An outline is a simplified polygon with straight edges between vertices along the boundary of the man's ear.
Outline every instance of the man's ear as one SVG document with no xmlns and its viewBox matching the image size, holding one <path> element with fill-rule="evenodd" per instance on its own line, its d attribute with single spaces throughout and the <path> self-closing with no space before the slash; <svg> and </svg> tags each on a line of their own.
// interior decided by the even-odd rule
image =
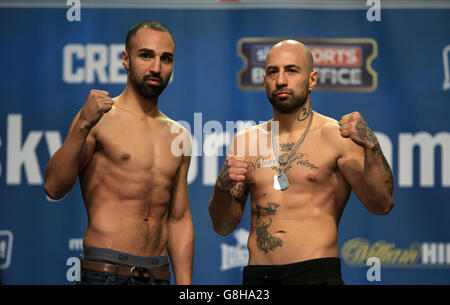
<svg viewBox="0 0 450 305">
<path fill-rule="evenodd" d="M 128 71 L 129 67 L 129 58 L 127 53 L 124 49 L 124 51 L 122 51 L 122 64 L 124 68 Z"/>
<path fill-rule="evenodd" d="M 318 79 L 318 73 L 315 71 L 314 71 L 310 73 L 309 86 L 309 90 L 310 90 L 314 89 L 317 83 Z"/>
</svg>

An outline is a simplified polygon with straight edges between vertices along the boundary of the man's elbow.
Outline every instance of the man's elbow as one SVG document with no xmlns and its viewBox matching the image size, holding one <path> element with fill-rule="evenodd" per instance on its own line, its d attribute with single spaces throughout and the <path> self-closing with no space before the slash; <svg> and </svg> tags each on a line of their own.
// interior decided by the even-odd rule
<svg viewBox="0 0 450 305">
<path fill-rule="evenodd" d="M 228 235 L 232 232 L 234 231 L 234 227 L 229 225 L 223 224 L 219 224 L 216 222 L 215 224 L 213 221 L 213 228 L 215 232 L 224 237 Z"/>
<path fill-rule="evenodd" d="M 394 200 L 392 197 L 388 202 L 388 203 L 385 209 L 384 214 L 385 215 L 389 213 L 390 213 L 390 212 L 393 208 L 395 204 Z"/>
<path fill-rule="evenodd" d="M 230 230 L 229 226 L 226 225 L 215 217 L 211 207 L 210 205 L 209 209 L 210 217 L 212 222 L 213 230 L 217 233 L 222 236 L 226 236 L 227 235 L 233 231 L 233 229 Z"/>
<path fill-rule="evenodd" d="M 44 186 L 44 190 L 46 194 L 50 199 L 54 200 L 58 200 L 62 199 L 65 195 L 66 194 L 62 192 L 58 192 L 56 188 L 50 186 L 48 182 L 46 182 Z"/>
<path fill-rule="evenodd" d="M 377 206 L 379 206 L 376 210 L 372 211 L 374 214 L 381 215 L 386 215 L 390 213 L 390 212 L 393 208 L 395 203 L 394 202 L 393 198 L 391 198 L 384 201 L 380 204 Z"/>
</svg>

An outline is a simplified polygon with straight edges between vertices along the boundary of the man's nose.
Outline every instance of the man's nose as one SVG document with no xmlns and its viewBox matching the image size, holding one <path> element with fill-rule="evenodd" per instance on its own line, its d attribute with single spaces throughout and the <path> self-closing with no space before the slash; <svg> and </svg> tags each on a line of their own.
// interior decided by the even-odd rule
<svg viewBox="0 0 450 305">
<path fill-rule="evenodd" d="M 157 58 L 155 58 L 152 62 L 150 68 L 150 72 L 154 73 L 155 74 L 159 74 L 161 71 L 161 61 Z"/>
<path fill-rule="evenodd" d="M 286 74 L 282 71 L 280 71 L 277 75 L 276 81 L 276 85 L 279 87 L 283 87 L 287 85 L 287 79 Z"/>
</svg>

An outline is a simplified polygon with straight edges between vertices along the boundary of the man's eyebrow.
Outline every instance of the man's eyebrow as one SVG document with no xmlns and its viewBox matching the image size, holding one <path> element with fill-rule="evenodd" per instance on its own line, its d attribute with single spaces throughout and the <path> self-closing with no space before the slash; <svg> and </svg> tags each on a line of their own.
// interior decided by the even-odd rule
<svg viewBox="0 0 450 305">
<path fill-rule="evenodd" d="M 285 69 L 294 68 L 301 69 L 301 67 L 297 65 L 293 64 L 289 65 L 284 66 Z"/>
<path fill-rule="evenodd" d="M 301 67 L 297 65 L 293 64 L 291 64 L 283 66 L 284 69 L 288 69 L 293 68 L 301 69 Z M 273 66 L 270 66 L 266 67 L 266 71 L 270 69 L 279 69 L 279 67 L 275 66 L 271 65 Z"/>
<path fill-rule="evenodd" d="M 153 49 L 143 48 L 141 49 L 139 49 L 138 52 L 148 52 L 155 53 Z"/>
<path fill-rule="evenodd" d="M 172 57 L 173 59 L 174 55 L 174 54 L 170 52 L 163 52 L 163 55 Z"/>
<path fill-rule="evenodd" d="M 144 48 L 140 49 L 139 48 L 138 52 L 148 52 L 153 54 L 156 52 L 152 49 Z M 163 55 L 167 56 L 174 57 L 174 54 L 170 52 L 163 52 Z"/>
</svg>

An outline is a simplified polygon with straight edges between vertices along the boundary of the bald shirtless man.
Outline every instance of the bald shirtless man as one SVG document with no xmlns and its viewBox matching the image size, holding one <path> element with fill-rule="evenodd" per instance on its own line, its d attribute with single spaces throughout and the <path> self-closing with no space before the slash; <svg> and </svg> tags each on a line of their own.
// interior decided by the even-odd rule
<svg viewBox="0 0 450 305">
<path fill-rule="evenodd" d="M 317 72 L 313 72 L 313 57 L 307 47 L 297 41 L 287 40 L 276 44 L 267 55 L 265 67 L 264 86 L 273 108 L 273 120 L 250 128 L 235 136 L 231 152 L 219 174 L 209 208 L 214 230 L 224 236 L 233 231 L 240 222 L 248 195 L 251 194 L 251 227 L 248 241 L 249 261 L 243 272 L 243 284 L 343 284 L 338 249 L 338 224 L 352 189 L 366 208 L 374 214 L 387 214 L 393 207 L 393 175 L 375 136 L 358 112 L 344 115 L 339 122 L 313 111 L 310 106 L 310 94 L 317 82 Z M 266 151 L 262 143 L 268 143 Z M 249 153 L 256 147 L 257 153 Z"/>
<path fill-rule="evenodd" d="M 194 235 L 187 188 L 187 176 L 191 154 L 179 155 L 171 153 L 171 141 L 180 136 L 189 139 L 187 131 L 163 114 L 158 108 L 158 97 L 168 83 L 172 73 L 175 48 L 175 44 L 171 33 L 168 28 L 156 21 L 142 21 L 131 28 L 126 38 L 126 50 L 122 52 L 122 61 L 127 73 L 127 85 L 123 92 L 115 98 L 110 98 L 107 91 L 92 90 L 82 108 L 73 120 L 67 138 L 61 148 L 53 155 L 46 168 L 45 191 L 51 199 L 60 199 L 72 188 L 78 176 L 88 216 L 88 224 L 83 243 L 83 253 L 81 263 L 81 284 L 170 284 L 169 253 L 176 284 L 191 284 L 193 259 Z M 181 143 L 184 152 L 190 150 L 189 141 Z M 173 134 L 173 127 L 181 131 Z"/>
</svg>

